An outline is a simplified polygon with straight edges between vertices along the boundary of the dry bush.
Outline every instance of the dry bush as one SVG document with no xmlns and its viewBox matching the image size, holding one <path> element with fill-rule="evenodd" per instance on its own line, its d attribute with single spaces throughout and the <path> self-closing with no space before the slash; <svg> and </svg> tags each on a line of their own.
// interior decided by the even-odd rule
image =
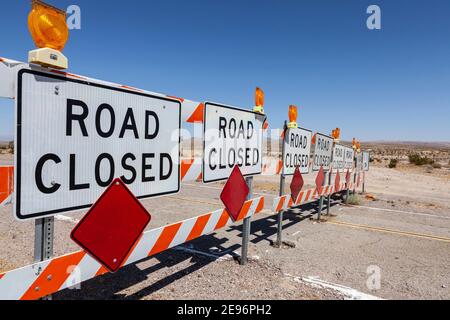
<svg viewBox="0 0 450 320">
<path fill-rule="evenodd" d="M 396 168 L 396 167 L 398 163 L 398 159 L 391 159 L 388 166 L 390 168 Z"/>
<path fill-rule="evenodd" d="M 355 194 L 351 195 L 350 195 L 348 199 L 347 203 L 351 205 L 360 205 L 361 203 L 361 199 Z"/>
</svg>

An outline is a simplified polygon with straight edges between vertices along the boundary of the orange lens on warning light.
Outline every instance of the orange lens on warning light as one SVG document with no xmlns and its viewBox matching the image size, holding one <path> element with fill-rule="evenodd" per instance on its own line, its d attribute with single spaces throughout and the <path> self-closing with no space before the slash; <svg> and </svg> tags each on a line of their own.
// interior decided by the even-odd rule
<svg viewBox="0 0 450 320">
<path fill-rule="evenodd" d="M 258 87 L 257 86 L 255 93 L 255 106 L 264 106 L 264 92 Z"/>
<path fill-rule="evenodd" d="M 332 130 L 332 134 L 331 135 L 335 140 L 339 140 L 340 138 L 340 129 L 338 128 L 334 129 L 336 130 Z"/>
<path fill-rule="evenodd" d="M 292 122 L 297 122 L 298 112 L 298 110 L 296 106 L 294 105 L 290 105 L 289 108 L 288 117 L 289 115 L 289 121 Z"/>
<path fill-rule="evenodd" d="M 29 30 L 35 43 L 38 48 L 51 48 L 60 51 L 64 49 L 69 37 L 69 32 L 66 20 L 66 13 L 63 11 L 53 7 L 38 0 L 32 0 L 32 10 L 29 15 L 28 20 L 28 24 Z"/>
</svg>

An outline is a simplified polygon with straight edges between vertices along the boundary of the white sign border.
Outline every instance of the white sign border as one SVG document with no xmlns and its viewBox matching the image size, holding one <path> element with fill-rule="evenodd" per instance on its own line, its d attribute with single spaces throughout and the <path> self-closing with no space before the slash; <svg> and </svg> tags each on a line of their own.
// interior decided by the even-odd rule
<svg viewBox="0 0 450 320">
<path fill-rule="evenodd" d="M 37 76 L 86 85 L 114 91 L 143 96 L 155 99 L 163 100 L 177 103 L 179 106 L 179 136 L 178 149 L 179 153 L 178 174 L 178 183 L 177 190 L 173 191 L 156 194 L 139 196 L 137 199 L 144 199 L 158 197 L 166 195 L 175 194 L 179 192 L 181 188 L 181 141 L 182 119 L 182 105 L 179 100 L 153 95 L 137 91 L 133 91 L 125 88 L 120 88 L 90 81 L 86 81 L 81 79 L 74 79 L 59 75 L 28 69 L 20 69 L 17 74 L 17 92 L 15 107 L 15 145 L 14 166 L 15 170 L 14 183 L 14 216 L 20 221 L 24 221 L 54 216 L 60 213 L 67 212 L 74 212 L 89 208 L 93 205 L 93 203 L 84 205 L 59 209 L 36 213 L 32 214 L 22 215 L 20 211 L 21 163 L 21 135 L 22 125 L 21 121 L 22 107 L 22 77 L 25 73 Z"/>
<path fill-rule="evenodd" d="M 264 124 L 268 117 L 264 114 L 262 114 L 248 110 L 228 105 L 208 101 L 204 103 L 203 118 L 203 148 L 202 153 L 203 151 L 202 160 L 202 182 L 206 184 L 211 183 L 227 180 L 229 178 L 224 178 L 205 181 L 205 157 L 206 143 L 205 139 L 206 129 L 206 113 L 207 105 L 210 105 L 220 107 L 237 111 L 241 111 L 253 114 L 256 116 L 264 117 L 262 124 L 261 130 L 265 129 L 264 128 Z M 253 176 L 262 174 L 263 168 L 262 149 L 261 152 L 261 167 L 259 172 L 243 175 L 245 177 Z M 263 141 L 261 141 L 261 149 L 263 146 Z M 263 139 L 263 134 L 261 138 Z"/>
<path fill-rule="evenodd" d="M 334 143 L 334 138 L 328 135 L 320 133 L 321 132 L 316 132 L 316 144 L 317 142 L 317 136 L 322 136 L 328 138 L 332 140 L 332 143 Z M 314 170 L 314 162 L 315 150 L 316 146 L 314 147 L 314 151 L 312 154 L 313 156 L 311 166 L 311 172 L 316 172 L 320 171 L 320 169 Z M 332 164 L 333 148 L 331 148 L 330 164 L 330 168 L 328 169 L 324 169 L 324 172 L 328 172 L 331 170 L 332 166 Z"/>
<path fill-rule="evenodd" d="M 284 144 L 285 142 L 283 138 L 283 146 L 282 159 L 283 163 L 282 174 L 285 176 L 292 176 L 296 173 L 288 174 L 284 173 L 284 163 L 285 151 Z M 314 171 L 312 171 L 311 159 L 310 159 L 309 158 L 308 168 L 308 172 L 306 173 L 302 173 L 302 175 L 309 174 Z M 311 133 L 311 139 L 312 140 L 313 135 L 314 135 L 312 130 L 301 127 L 296 128 L 299 129 L 307 131 Z M 311 153 L 312 155 L 311 146 L 311 141 L 310 142 L 310 148 L 309 157 L 311 158 Z M 286 128 L 285 135 L 289 130 L 289 128 Z"/>
</svg>

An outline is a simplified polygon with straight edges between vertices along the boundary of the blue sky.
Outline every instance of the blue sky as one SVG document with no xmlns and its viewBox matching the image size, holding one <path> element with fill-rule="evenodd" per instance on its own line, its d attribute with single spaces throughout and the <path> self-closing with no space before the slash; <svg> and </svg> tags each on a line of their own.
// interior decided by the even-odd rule
<svg viewBox="0 0 450 320">
<path fill-rule="evenodd" d="M 47 2 L 63 8 L 75 3 L 82 9 L 82 29 L 71 31 L 71 38 L 64 52 L 69 59 L 71 72 L 199 101 L 212 100 L 246 108 L 252 106 L 255 86 L 261 86 L 266 94 L 266 110 L 271 127 L 280 127 L 286 118 L 289 103 L 300 106 L 299 123 L 304 127 L 327 133 L 336 127 L 341 127 L 344 140 L 355 136 L 363 141 L 374 140 L 399 140 L 450 141 L 450 19 L 450 0 L 418 1 L 413 0 L 377 1 L 354 0 L 266 1 L 211 1 L 119 1 L 51 0 Z M 23 61 L 27 59 L 27 51 L 35 48 L 27 29 L 27 20 L 30 4 L 28 0 L 3 0 L 0 23 L 0 56 Z M 12 136 L 13 120 L 13 108 L 11 103 L 0 100 L 0 139 Z M 382 30 L 368 30 L 366 26 L 366 9 L 371 4 L 380 5 L 382 12 Z"/>
</svg>

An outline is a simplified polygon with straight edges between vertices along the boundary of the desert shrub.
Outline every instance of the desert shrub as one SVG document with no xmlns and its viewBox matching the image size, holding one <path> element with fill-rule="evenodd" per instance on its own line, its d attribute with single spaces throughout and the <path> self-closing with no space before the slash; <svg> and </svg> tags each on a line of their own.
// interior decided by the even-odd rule
<svg viewBox="0 0 450 320">
<path fill-rule="evenodd" d="M 355 194 L 353 194 L 349 196 L 347 203 L 351 205 L 360 205 L 361 203 L 361 199 Z"/>
<path fill-rule="evenodd" d="M 420 166 L 425 165 L 431 164 L 430 165 L 434 164 L 434 160 L 431 159 L 427 157 L 426 156 L 422 157 L 418 154 L 413 154 L 409 156 L 409 161 L 412 165 L 413 164 Z"/>
<path fill-rule="evenodd" d="M 432 167 L 436 169 L 441 169 L 442 167 L 442 165 L 438 163 L 434 163 L 433 162 Z"/>
<path fill-rule="evenodd" d="M 396 167 L 398 163 L 398 159 L 391 159 L 388 166 L 390 168 L 396 168 Z"/>
</svg>

